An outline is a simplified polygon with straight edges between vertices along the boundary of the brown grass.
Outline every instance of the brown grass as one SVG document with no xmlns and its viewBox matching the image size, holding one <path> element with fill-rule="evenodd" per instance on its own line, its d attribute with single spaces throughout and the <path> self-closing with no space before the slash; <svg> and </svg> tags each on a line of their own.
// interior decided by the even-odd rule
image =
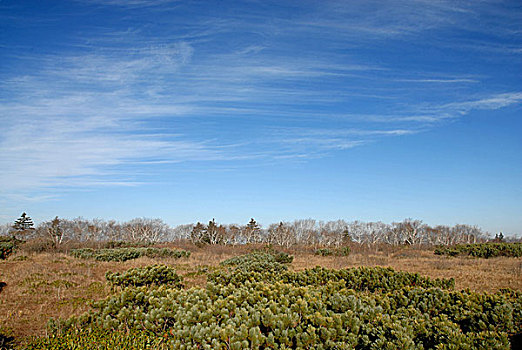
<svg viewBox="0 0 522 350">
<path fill-rule="evenodd" d="M 215 270 L 222 260 L 251 251 L 253 247 L 209 247 L 199 248 L 192 246 L 187 246 L 192 252 L 191 258 L 181 259 L 151 259 L 145 257 L 121 263 L 74 259 L 62 253 L 44 253 L 24 255 L 18 253 L 5 261 L 0 261 L 0 281 L 7 284 L 0 293 L 0 330 L 14 335 L 19 339 L 29 336 L 45 335 L 46 323 L 50 317 L 65 318 L 88 311 L 90 302 L 101 299 L 112 293 L 105 281 L 105 272 L 110 271 L 123 271 L 131 268 L 160 263 L 175 267 L 179 273 L 185 277 L 186 287 L 203 286 L 206 281 L 205 272 Z M 288 251 L 296 256 L 291 269 L 298 270 L 318 266 L 338 269 L 342 268 L 362 266 L 384 266 L 437 278 L 456 278 L 456 289 L 468 289 L 484 292 L 494 292 L 502 288 L 522 289 L 522 258 L 498 258 L 490 259 L 452 258 L 434 255 L 431 250 L 419 250 L 406 247 L 401 249 L 385 250 L 357 250 L 348 257 L 324 257 L 313 255 L 313 249 L 303 249 Z"/>
</svg>

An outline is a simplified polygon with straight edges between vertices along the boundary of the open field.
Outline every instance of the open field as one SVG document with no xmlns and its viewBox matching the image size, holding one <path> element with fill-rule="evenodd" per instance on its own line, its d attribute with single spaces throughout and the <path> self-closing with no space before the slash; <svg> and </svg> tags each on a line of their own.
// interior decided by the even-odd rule
<svg viewBox="0 0 522 350">
<path fill-rule="evenodd" d="M 88 311 L 90 301 L 103 299 L 112 293 L 106 282 L 104 274 L 108 271 L 120 272 L 135 267 L 140 267 L 160 263 L 174 267 L 184 278 L 186 288 L 205 285 L 206 273 L 219 269 L 219 263 L 225 259 L 247 252 L 248 247 L 189 247 L 192 252 L 190 258 L 174 259 L 170 258 L 154 259 L 144 257 L 124 262 L 107 262 L 77 259 L 63 253 L 44 253 L 25 255 L 21 251 L 4 261 L 0 261 L 0 280 L 7 284 L 0 294 L 0 328 L 3 333 L 14 337 L 19 340 L 32 336 L 46 336 L 46 325 L 49 318 L 66 318 Z M 465 257 L 448 257 L 435 255 L 431 250 L 420 250 L 406 247 L 394 249 L 390 251 L 356 251 L 346 257 L 331 256 L 325 257 L 314 255 L 312 250 L 289 251 L 295 258 L 289 269 L 298 271 L 317 266 L 337 269 L 364 266 L 376 266 L 391 267 L 396 270 L 411 272 L 435 278 L 455 278 L 455 290 L 468 289 L 480 292 L 495 292 L 502 288 L 510 288 L 522 292 L 522 258 L 510 258 L 476 259 Z"/>
</svg>

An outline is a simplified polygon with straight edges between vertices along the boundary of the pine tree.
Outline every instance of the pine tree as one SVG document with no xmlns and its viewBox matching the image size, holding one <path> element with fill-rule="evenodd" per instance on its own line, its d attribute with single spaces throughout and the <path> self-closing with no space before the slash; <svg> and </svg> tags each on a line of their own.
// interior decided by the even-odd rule
<svg viewBox="0 0 522 350">
<path fill-rule="evenodd" d="M 24 212 L 19 219 L 16 220 L 12 226 L 14 230 L 19 231 L 24 231 L 26 230 L 33 229 L 34 224 L 31 218 Z"/>
<path fill-rule="evenodd" d="M 255 220 L 256 219 L 252 218 L 251 219 L 247 225 L 244 234 L 246 241 L 246 243 L 252 243 L 259 242 L 261 239 L 260 235 L 261 229 L 259 225 Z"/>
<path fill-rule="evenodd" d="M 21 217 L 15 221 L 12 227 L 12 234 L 13 238 L 17 239 L 16 235 L 19 234 L 17 235 L 27 236 L 29 232 L 30 231 L 34 230 L 34 224 L 31 218 L 24 212 L 25 213 L 22 213 Z"/>
<path fill-rule="evenodd" d="M 197 223 L 192 229 L 190 236 L 191 241 L 195 244 L 201 244 L 205 243 L 202 240 L 206 229 L 205 225 L 199 222 L 197 222 Z"/>
</svg>

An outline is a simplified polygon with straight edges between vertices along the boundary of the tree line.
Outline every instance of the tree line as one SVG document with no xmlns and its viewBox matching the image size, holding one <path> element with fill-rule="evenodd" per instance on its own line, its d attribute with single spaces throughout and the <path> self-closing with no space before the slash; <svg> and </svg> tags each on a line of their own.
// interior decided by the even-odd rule
<svg viewBox="0 0 522 350">
<path fill-rule="evenodd" d="M 490 240 L 490 235 L 477 226 L 462 224 L 451 226 L 440 225 L 432 226 L 411 218 L 389 224 L 381 222 L 370 222 L 337 220 L 333 221 L 320 221 L 313 219 L 305 219 L 275 223 L 263 227 L 252 218 L 247 224 L 220 224 L 213 219 L 206 224 L 200 222 L 172 227 L 160 219 L 138 218 L 125 222 L 110 220 L 76 218 L 70 219 L 55 218 L 41 223 L 35 226 L 30 217 L 24 214 L 12 224 L 6 224 L 0 227 L 0 235 L 9 235 L 24 239 L 42 238 L 50 240 L 56 247 L 68 241 L 84 242 L 93 241 L 125 241 L 147 243 L 187 240 L 198 245 L 236 245 L 258 243 L 271 244 L 288 248 L 298 245 L 337 247 L 351 243 L 367 245 L 381 244 L 398 245 L 448 245 L 478 243 Z M 499 240 L 498 233 L 495 240 Z"/>
</svg>

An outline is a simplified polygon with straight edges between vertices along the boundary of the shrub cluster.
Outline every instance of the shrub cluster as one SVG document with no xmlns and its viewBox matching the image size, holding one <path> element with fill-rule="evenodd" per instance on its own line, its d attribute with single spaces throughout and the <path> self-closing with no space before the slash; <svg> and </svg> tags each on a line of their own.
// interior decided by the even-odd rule
<svg viewBox="0 0 522 350">
<path fill-rule="evenodd" d="M 4 260 L 8 258 L 8 256 L 12 254 L 15 248 L 15 244 L 11 242 L 0 242 L 0 260 Z"/>
<path fill-rule="evenodd" d="M 167 258 L 165 257 L 175 258 L 190 257 L 190 252 L 182 250 L 175 250 L 167 248 L 155 248 L 149 247 L 147 248 L 126 248 L 104 249 L 92 249 L 88 248 L 78 249 L 73 249 L 70 253 L 73 257 L 87 259 L 94 259 L 100 261 L 119 261 L 121 262 L 145 256 L 152 258 Z"/>
<path fill-rule="evenodd" d="M 326 256 L 349 256 L 350 252 L 350 247 L 348 246 L 344 246 L 346 247 L 334 248 L 324 248 L 316 249 L 314 252 L 315 255 Z"/>
<path fill-rule="evenodd" d="M 149 242 L 123 241 L 108 241 L 103 243 L 103 248 L 109 249 L 120 248 L 141 247 L 147 247 L 152 245 L 153 243 Z"/>
<path fill-rule="evenodd" d="M 455 282 L 453 278 L 449 279 L 431 279 L 415 273 L 396 271 L 390 268 L 376 267 L 363 267 L 337 270 L 320 267 L 297 272 L 287 271 L 273 271 L 269 270 L 261 271 L 220 271 L 209 274 L 207 281 L 221 285 L 232 285 L 239 287 L 246 282 L 257 282 L 270 283 L 280 282 L 298 287 L 313 286 L 323 286 L 329 284 L 338 284 L 338 288 L 352 289 L 357 291 L 364 292 L 388 291 L 410 287 L 453 289 Z"/>
<path fill-rule="evenodd" d="M 8 258 L 16 249 L 23 241 L 17 239 L 13 237 L 1 237 L 0 235 L 0 260 L 4 260 Z"/>
<path fill-rule="evenodd" d="M 163 282 L 170 279 L 169 268 L 156 266 L 130 270 L 122 274 L 108 274 L 107 280 L 120 286 L 129 286 L 116 295 L 95 303 L 93 310 L 86 314 L 66 320 L 50 320 L 49 325 L 52 337 L 29 349 L 50 349 L 62 339 L 66 342 L 73 340 L 75 335 L 86 342 L 85 337 L 102 346 L 113 343 L 113 339 L 128 340 L 147 348 L 141 340 L 160 347 L 177 349 L 394 349 L 515 349 L 522 335 L 522 293 L 508 290 L 493 294 L 454 290 L 454 279 L 432 279 L 415 274 L 379 267 L 366 267 L 337 270 L 319 267 L 298 272 L 288 271 L 282 261 L 292 261 L 290 256 L 280 256 L 273 252 L 257 251 L 252 253 L 226 260 L 221 264 L 228 269 L 210 274 L 205 288 L 181 289 Z"/>
<path fill-rule="evenodd" d="M 51 328 L 131 332 L 140 331 L 149 332 L 151 342 L 161 338 L 169 348 L 184 349 L 376 349 L 510 349 L 510 341 L 522 332 L 522 295 L 515 292 L 502 292 L 495 294 L 486 294 L 467 291 L 448 291 L 437 288 L 411 288 L 391 289 L 378 293 L 363 293 L 347 288 L 331 289 L 330 285 L 298 287 L 291 284 L 277 282 L 270 284 L 246 281 L 241 287 L 209 283 L 205 289 L 180 290 L 165 288 L 128 288 L 118 295 L 97 303 L 93 312 L 64 322 L 50 322 Z"/>
<path fill-rule="evenodd" d="M 265 250 L 256 250 L 250 253 L 234 257 L 221 262 L 221 266 L 235 266 L 247 263 L 260 261 L 267 262 L 275 262 L 285 264 L 293 263 L 293 256 L 286 253 L 269 249 Z"/>
<path fill-rule="evenodd" d="M 510 257 L 522 257 L 522 243 L 479 243 L 477 244 L 470 244 L 458 245 L 451 247 L 446 247 L 442 246 L 435 249 L 434 253 L 438 255 L 459 256 L 468 256 L 480 258 L 487 258 L 503 256 Z"/>
<path fill-rule="evenodd" d="M 261 273 L 266 272 L 279 273 L 287 270 L 286 264 L 292 263 L 294 257 L 286 253 L 270 250 L 266 250 L 262 251 L 254 251 L 250 253 L 228 259 L 222 262 L 220 265 L 230 267 L 232 272 L 229 272 L 233 275 L 240 274 Z"/>
<path fill-rule="evenodd" d="M 112 272 L 107 272 L 106 277 L 107 281 L 114 286 L 127 287 L 131 286 L 133 287 L 158 285 L 167 285 L 174 288 L 183 288 L 182 277 L 178 275 L 172 267 L 161 265 L 153 265 L 151 266 L 142 267 L 130 269 L 122 273 Z"/>
<path fill-rule="evenodd" d="M 49 349 L 58 350 L 69 350 L 73 349 L 92 350 L 108 349 L 115 350 L 141 350 L 145 349 L 164 350 L 170 349 L 163 342 L 163 338 L 158 338 L 146 332 L 136 330 L 127 332 L 121 332 L 109 331 L 101 328 L 97 329 L 90 328 L 83 330 L 71 329 L 59 335 L 55 334 L 51 335 L 47 338 L 40 338 L 23 348 L 29 350 Z"/>
</svg>

